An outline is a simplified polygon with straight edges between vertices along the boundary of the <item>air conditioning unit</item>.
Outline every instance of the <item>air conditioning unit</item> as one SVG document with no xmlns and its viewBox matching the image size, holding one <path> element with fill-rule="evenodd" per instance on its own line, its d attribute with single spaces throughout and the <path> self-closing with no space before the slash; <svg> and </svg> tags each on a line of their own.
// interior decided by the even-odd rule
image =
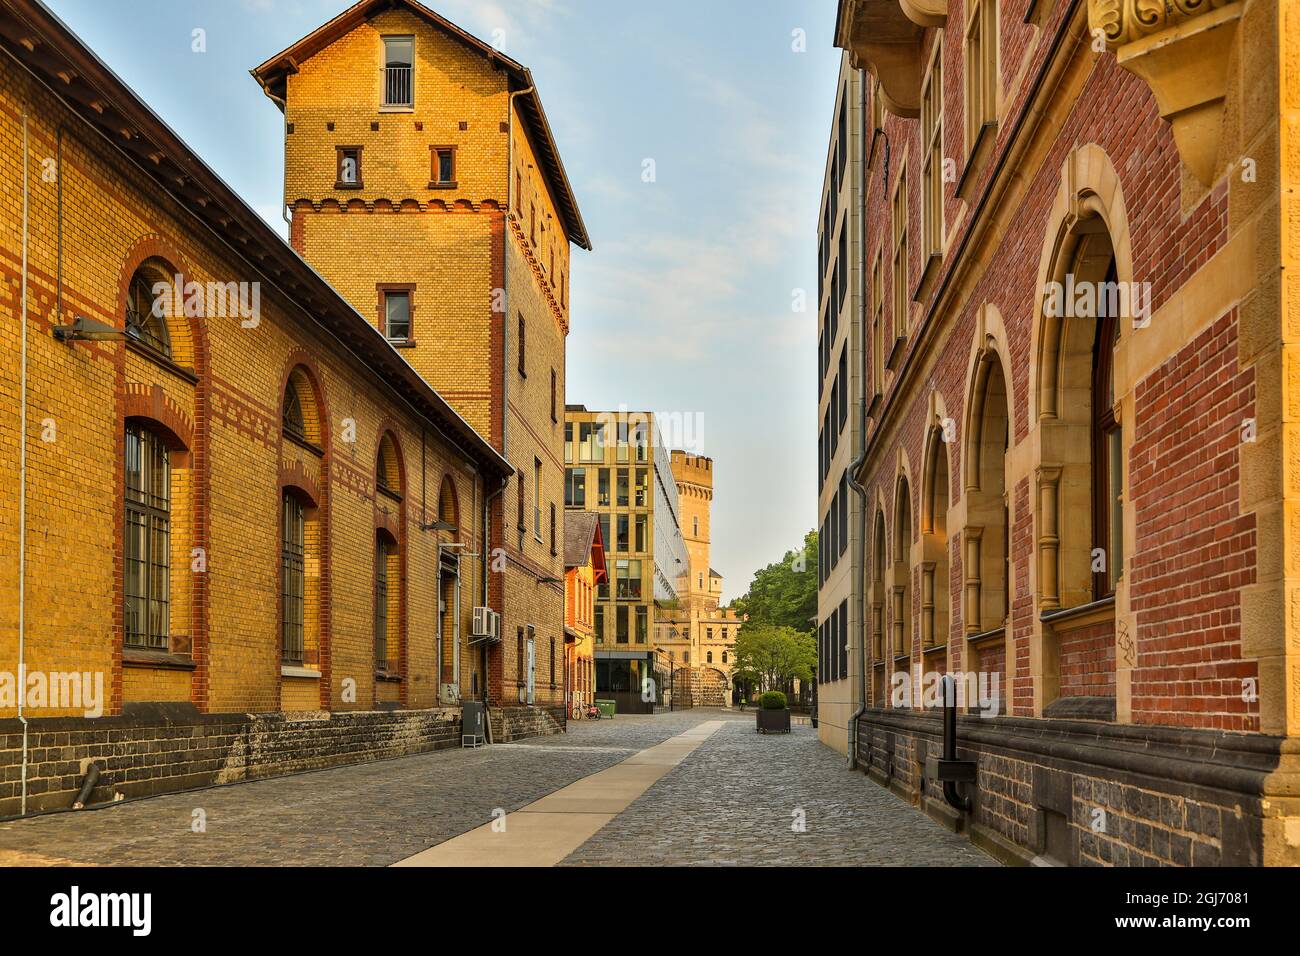
<svg viewBox="0 0 1300 956">
<path fill-rule="evenodd" d="M 472 625 L 473 637 L 494 643 L 500 641 L 500 615 L 491 608 L 482 606 L 473 608 L 473 621 Z"/>
</svg>

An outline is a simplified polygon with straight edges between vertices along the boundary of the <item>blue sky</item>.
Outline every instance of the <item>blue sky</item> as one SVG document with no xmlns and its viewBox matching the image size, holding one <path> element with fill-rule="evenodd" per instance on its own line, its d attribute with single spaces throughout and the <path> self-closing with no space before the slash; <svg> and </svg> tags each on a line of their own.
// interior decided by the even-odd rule
<svg viewBox="0 0 1300 956">
<path fill-rule="evenodd" d="M 724 574 L 727 599 L 744 593 L 754 570 L 776 560 L 816 524 L 816 221 L 840 54 L 831 46 L 835 4 L 819 0 L 424 0 L 434 9 L 486 40 L 503 29 L 505 51 L 532 69 L 595 246 L 594 253 L 576 252 L 572 271 L 567 400 L 595 408 L 700 414 L 700 452 L 714 457 L 713 565 Z M 282 117 L 246 71 L 348 7 L 347 0 L 47 0 L 51 7 L 267 220 L 282 227 Z M 794 289 L 806 289 L 810 306 L 801 315 L 790 308 Z M 191 50 L 193 29 L 206 30 L 206 53 Z M 644 160 L 654 159 L 655 182 L 643 182 Z M 793 51 L 795 29 L 806 34 L 806 52 Z"/>
</svg>

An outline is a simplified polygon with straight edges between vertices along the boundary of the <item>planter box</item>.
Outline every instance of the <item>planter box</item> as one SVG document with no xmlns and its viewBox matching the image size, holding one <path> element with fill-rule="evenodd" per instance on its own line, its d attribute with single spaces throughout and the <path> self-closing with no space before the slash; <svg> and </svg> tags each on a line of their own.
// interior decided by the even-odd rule
<svg viewBox="0 0 1300 956">
<path fill-rule="evenodd" d="M 758 733 L 791 733 L 791 714 L 788 709 L 776 710 L 770 710 L 759 708 L 756 712 L 756 728 Z"/>
</svg>

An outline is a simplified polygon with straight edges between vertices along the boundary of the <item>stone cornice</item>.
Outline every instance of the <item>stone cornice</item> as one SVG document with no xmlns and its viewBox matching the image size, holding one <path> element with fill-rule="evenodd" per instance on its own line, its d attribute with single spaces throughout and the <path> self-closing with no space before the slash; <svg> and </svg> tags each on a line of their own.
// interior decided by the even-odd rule
<svg viewBox="0 0 1300 956">
<path fill-rule="evenodd" d="M 1162 116 L 1171 123 L 1181 159 L 1203 185 L 1212 185 L 1220 168 L 1218 156 L 1230 57 L 1245 4 L 1242 0 L 1088 0 L 1089 26 L 1094 36 L 1100 32 L 1108 48 L 1115 52 L 1119 65 L 1142 78 L 1152 90 Z"/>
</svg>

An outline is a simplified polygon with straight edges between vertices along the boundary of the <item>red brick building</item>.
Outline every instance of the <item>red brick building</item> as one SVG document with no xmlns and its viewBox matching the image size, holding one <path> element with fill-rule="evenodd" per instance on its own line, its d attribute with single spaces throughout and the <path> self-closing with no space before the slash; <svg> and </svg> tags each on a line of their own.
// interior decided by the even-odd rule
<svg viewBox="0 0 1300 956">
<path fill-rule="evenodd" d="M 1298 544 L 1290 514 L 1290 327 L 1287 314 L 1283 137 L 1296 58 L 1285 51 L 1284 10 L 1271 0 L 1165 7 L 1146 18 L 1133 0 L 842 0 L 836 40 L 865 71 L 865 233 L 852 237 L 864 292 L 854 317 L 867 343 L 859 495 L 863 502 L 862 623 L 850 637 L 850 677 L 867 703 L 849 731 L 851 754 L 871 776 L 1004 858 L 1075 864 L 1211 864 L 1300 862 L 1300 795 L 1295 736 L 1300 733 L 1300 647 L 1289 573 Z M 941 743 L 934 674 L 961 674 L 958 757 L 977 764 L 977 779 L 948 798 L 926 765 Z"/>
</svg>

